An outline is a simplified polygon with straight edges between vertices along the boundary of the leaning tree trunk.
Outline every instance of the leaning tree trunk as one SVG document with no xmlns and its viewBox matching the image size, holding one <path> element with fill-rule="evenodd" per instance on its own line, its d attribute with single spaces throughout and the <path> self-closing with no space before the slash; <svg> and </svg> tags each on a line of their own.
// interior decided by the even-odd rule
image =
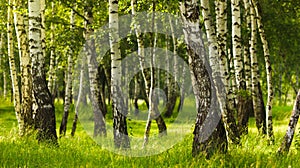
<svg viewBox="0 0 300 168">
<path fill-rule="evenodd" d="M 88 37 L 94 33 L 94 28 L 93 30 L 92 25 L 94 20 L 93 15 L 93 0 L 86 0 L 87 3 L 85 7 L 86 14 L 85 15 L 88 20 L 88 21 L 85 22 L 85 26 L 86 32 L 85 31 L 86 44 L 85 48 L 87 55 L 87 59 L 88 71 L 90 87 L 91 99 L 93 109 L 94 113 L 94 137 L 99 136 L 106 136 L 106 132 L 105 115 L 101 106 L 102 103 L 100 91 L 99 72 L 97 57 L 96 55 L 95 40 L 92 36 Z"/>
<path fill-rule="evenodd" d="M 33 128 L 33 119 L 32 102 L 33 104 L 32 97 L 32 85 L 31 64 L 31 59 L 28 53 L 28 35 L 26 30 L 28 27 L 28 17 L 27 12 L 23 12 L 22 9 L 23 9 L 22 5 L 19 6 L 19 8 L 16 7 L 16 4 L 23 4 L 23 2 L 21 1 L 15 1 L 14 10 L 14 16 L 15 28 L 18 42 L 18 46 L 20 61 L 20 73 L 22 74 L 21 79 L 21 92 L 22 92 L 20 100 L 21 102 L 21 115 L 22 119 L 24 122 L 24 129 L 22 132 L 25 134 L 31 129 Z"/>
<path fill-rule="evenodd" d="M 120 84 L 122 74 L 121 67 L 121 58 L 120 47 L 119 40 L 120 42 L 118 31 L 119 31 L 118 6 L 118 0 L 109 0 L 109 28 L 112 30 L 109 34 L 110 38 L 111 66 L 111 91 L 113 103 L 113 113 L 114 143 L 116 148 L 130 148 L 130 143 L 128 135 L 126 118 L 127 112 L 127 107 L 124 107 L 125 104 L 123 98 L 120 93 L 121 89 L 121 82 Z"/>
<path fill-rule="evenodd" d="M 197 117 L 194 132 L 194 136 L 192 153 L 194 157 L 195 156 L 201 154 L 205 155 L 208 158 L 213 154 L 219 151 L 227 151 L 227 142 L 225 130 L 222 120 L 220 119 L 216 130 L 215 128 L 211 136 L 205 137 L 205 132 L 203 132 L 205 129 L 204 120 L 209 116 L 211 103 L 212 93 L 211 83 L 209 75 L 205 65 L 204 46 L 201 37 L 199 22 L 199 12 L 200 14 L 198 3 L 196 0 L 190 0 L 181 3 L 180 6 L 181 13 L 184 23 L 184 32 L 189 58 L 189 65 L 191 74 L 193 90 L 195 95 L 197 107 Z M 214 110 L 213 113 L 217 113 Z M 209 123 L 209 125 L 213 123 Z"/>
<path fill-rule="evenodd" d="M 32 0 L 28 2 L 29 14 L 29 53 L 32 60 L 32 67 L 33 89 L 34 97 L 38 107 L 36 117 L 35 115 L 36 127 L 38 128 L 38 132 L 37 137 L 40 142 L 43 141 L 51 142 L 55 144 L 57 143 L 56 124 L 55 113 L 55 109 L 53 103 L 51 94 L 47 86 L 44 65 L 45 56 L 43 50 L 44 50 L 42 42 L 46 40 L 41 37 L 45 37 L 42 35 L 44 27 L 42 26 L 44 21 L 42 16 L 45 11 L 45 0 Z"/>
<path fill-rule="evenodd" d="M 11 8 L 12 4 L 11 0 L 9 0 L 8 4 L 8 8 L 7 13 L 8 11 L 7 20 L 8 20 L 7 25 L 7 34 L 8 54 L 11 79 L 13 96 L 15 112 L 18 123 L 19 129 L 19 134 L 22 135 L 23 135 L 25 130 L 24 125 L 24 119 L 22 118 L 21 109 L 21 94 L 18 83 L 18 78 L 17 74 L 16 61 L 14 56 L 13 34 L 12 29 L 13 23 L 12 10 Z"/>
<path fill-rule="evenodd" d="M 75 113 L 73 122 L 72 127 L 71 136 L 74 136 L 76 131 L 78 118 L 78 115 L 80 103 L 82 103 L 82 99 L 84 95 L 85 96 L 83 93 L 84 93 L 84 83 L 83 85 L 84 81 L 83 82 L 84 78 L 85 72 L 85 67 L 86 61 L 85 63 L 85 59 L 83 56 L 82 60 L 78 60 L 81 61 L 83 61 L 79 64 L 80 66 L 80 76 L 79 85 L 79 89 L 77 97 L 77 101 L 75 107 Z"/>
<path fill-rule="evenodd" d="M 252 4 L 250 4 L 250 12 L 251 28 L 250 49 L 251 70 L 251 87 L 253 107 L 254 114 L 256 121 L 256 126 L 260 134 L 260 132 L 265 133 L 266 129 L 265 131 L 264 124 L 265 126 L 264 112 L 263 99 L 261 99 L 260 92 L 260 79 L 258 63 L 257 56 L 257 28 L 255 12 L 254 8 Z"/>
<path fill-rule="evenodd" d="M 222 67 L 218 57 L 218 49 L 217 45 L 216 34 L 212 20 L 210 12 L 209 1 L 207 0 L 201 0 L 202 16 L 203 14 L 205 28 L 207 33 L 207 37 L 209 45 L 208 50 L 209 48 L 209 59 L 212 72 L 213 83 L 214 83 L 217 94 L 217 96 L 222 114 L 222 116 L 225 128 L 226 131 L 228 136 L 227 139 L 236 144 L 238 144 L 240 140 L 239 132 L 238 131 L 233 114 L 229 109 L 228 111 L 227 99 L 226 90 L 223 83 L 224 79 L 224 75 L 220 73 L 224 71 L 224 67 Z"/>
<path fill-rule="evenodd" d="M 258 28 L 261 39 L 261 40 L 263 47 L 265 62 L 266 71 L 267 77 L 268 95 L 267 100 L 266 110 L 267 124 L 266 122 L 267 130 L 267 134 L 271 143 L 273 143 L 274 139 L 273 131 L 272 116 L 272 102 L 274 94 L 273 92 L 272 75 L 272 70 L 270 58 L 270 53 L 268 45 L 268 40 L 267 42 L 265 31 L 263 26 L 262 19 L 260 12 L 259 5 L 257 0 L 252 0 L 253 5 L 255 10 L 257 21 Z"/>
<path fill-rule="evenodd" d="M 66 134 L 67 124 L 69 113 L 70 106 L 72 103 L 72 98 L 71 100 L 72 94 L 72 80 L 73 62 L 73 50 L 71 46 L 69 46 L 67 54 L 67 69 L 65 73 L 67 81 L 66 79 L 66 83 L 65 91 L 64 106 L 64 112 L 61 123 L 59 132 L 60 134 L 60 136 L 64 136 Z M 74 16 L 74 12 L 72 9 L 70 19 L 70 25 L 71 25 L 70 29 L 72 29 L 69 31 L 73 31 L 74 29 L 74 23 L 75 19 Z"/>
<path fill-rule="evenodd" d="M 286 134 L 284 137 L 284 139 L 278 151 L 279 154 L 288 153 L 290 147 L 293 139 L 296 128 L 298 121 L 300 113 L 300 90 L 299 90 L 296 98 L 293 110 L 291 115 L 290 120 Z"/>
</svg>

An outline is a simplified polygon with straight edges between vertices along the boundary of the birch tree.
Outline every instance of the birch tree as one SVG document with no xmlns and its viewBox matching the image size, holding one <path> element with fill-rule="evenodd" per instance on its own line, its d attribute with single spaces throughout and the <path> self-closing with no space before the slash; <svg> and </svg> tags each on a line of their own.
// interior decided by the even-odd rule
<svg viewBox="0 0 300 168">
<path fill-rule="evenodd" d="M 148 116 L 145 130 L 143 147 L 147 147 L 146 146 L 148 142 L 148 138 L 150 135 L 151 124 L 153 119 L 155 119 L 156 122 L 158 126 L 160 136 L 166 134 L 167 128 L 163 118 L 160 113 L 158 109 L 157 104 L 155 104 L 155 100 L 153 100 L 154 96 L 153 94 L 154 84 L 154 69 L 150 68 L 150 74 L 145 68 L 144 70 L 145 64 L 145 56 L 144 45 L 143 36 L 138 22 L 135 17 L 136 16 L 135 5 L 136 1 L 132 0 L 131 3 L 133 19 L 133 25 L 135 29 L 135 33 L 137 38 L 138 48 L 138 54 L 139 58 L 140 68 L 145 85 L 146 98 L 146 102 L 148 105 Z M 155 67 L 154 66 L 153 62 L 154 58 L 153 57 L 150 67 Z M 153 13 L 153 15 L 153 28 L 155 23 L 154 24 L 155 17 Z M 154 46 L 153 46 L 155 49 L 156 42 L 154 42 Z M 150 56 L 154 56 L 154 51 L 153 50 L 152 55 Z M 152 116 L 156 116 L 156 118 L 152 118 L 154 117 Z M 155 10 L 155 7 L 152 9 Z M 150 79 L 149 81 L 149 77 L 150 75 Z"/>
<path fill-rule="evenodd" d="M 264 55 L 265 61 L 265 65 L 267 77 L 267 89 L 268 93 L 266 109 L 266 117 L 267 124 L 266 122 L 267 130 L 267 134 L 271 143 L 274 141 L 273 129 L 272 118 L 272 104 L 274 93 L 273 93 L 272 74 L 272 70 L 270 57 L 270 53 L 268 43 L 262 21 L 261 13 L 260 15 L 259 10 L 260 12 L 258 1 L 256 0 L 252 0 L 252 1 L 255 11 L 257 19 L 257 23 L 258 29 L 260 36 L 263 48 Z"/>
<path fill-rule="evenodd" d="M 290 147 L 293 139 L 296 128 L 298 121 L 300 113 L 300 90 L 299 90 L 296 98 L 292 113 L 290 119 L 290 120 L 287 131 L 285 135 L 281 145 L 278 151 L 279 154 L 288 153 Z"/>
<path fill-rule="evenodd" d="M 43 18 L 43 12 L 45 12 L 45 0 L 28 0 L 29 18 L 29 53 L 32 60 L 32 70 L 33 90 L 35 101 L 38 106 L 36 117 L 35 115 L 36 126 L 38 129 L 38 137 L 37 137 L 39 141 L 47 141 L 51 142 L 55 144 L 57 143 L 56 124 L 55 113 L 55 108 L 53 104 L 52 97 L 49 90 L 47 86 L 44 66 L 45 54 L 43 46 L 43 42 L 46 39 L 43 39 L 44 35 L 42 35 L 44 27 L 42 26 L 44 21 Z"/>
<path fill-rule="evenodd" d="M 192 152 L 193 156 L 201 154 L 205 155 L 208 158 L 217 151 L 227 151 L 227 142 L 225 130 L 222 120 L 220 120 L 217 127 L 213 132 L 211 136 L 204 140 L 205 133 L 203 131 L 203 125 L 205 120 L 209 114 L 209 109 L 211 105 L 212 91 L 213 88 L 211 88 L 209 75 L 205 65 L 205 61 L 204 50 L 204 46 L 201 40 L 200 28 L 199 23 L 199 13 L 200 13 L 198 4 L 196 0 L 187 0 L 180 3 L 180 7 L 181 13 L 183 19 L 185 40 L 187 47 L 189 58 L 189 65 L 191 74 L 193 90 L 196 98 L 197 117 L 194 131 L 194 135 Z"/>
<path fill-rule="evenodd" d="M 109 34 L 110 38 L 110 43 L 111 65 L 111 91 L 113 103 L 113 113 L 114 143 L 116 148 L 130 148 L 130 143 L 127 130 L 126 113 L 127 115 L 127 107 L 124 107 L 125 105 L 123 98 L 120 93 L 121 89 L 121 82 L 120 84 L 122 74 L 121 69 L 121 57 L 119 39 L 119 35 L 118 33 L 119 29 L 118 20 L 119 20 L 118 16 L 119 0 L 109 0 L 109 26 L 110 30 L 111 30 Z"/>
<path fill-rule="evenodd" d="M 73 50 L 71 46 L 72 45 L 70 45 L 67 52 L 67 63 L 66 80 L 67 78 L 65 90 L 64 107 L 64 112 L 61 123 L 60 128 L 60 136 L 64 135 L 66 134 L 67 124 L 69 113 L 70 106 L 72 103 L 72 98 L 71 100 L 72 94 L 72 80 L 73 62 Z M 71 27 L 70 28 L 71 31 L 74 31 L 74 24 L 75 20 L 74 16 L 74 12 L 75 11 L 71 10 L 70 19 L 70 23 Z M 51 86 L 52 88 L 52 85 Z"/>
<path fill-rule="evenodd" d="M 228 136 L 228 140 L 236 144 L 238 144 L 240 139 L 239 135 L 233 114 L 230 110 L 229 112 L 227 105 L 226 90 L 223 83 L 224 79 L 223 73 L 222 75 L 221 72 L 224 72 L 224 67 L 220 66 L 221 64 L 220 60 L 218 57 L 218 49 L 216 37 L 216 33 L 214 27 L 211 16 L 209 2 L 208 0 L 201 0 L 201 4 L 202 14 L 204 19 L 204 23 L 208 41 L 209 59 L 210 65 L 212 70 L 212 74 L 213 82 L 214 83 L 217 94 L 217 96 L 222 114 L 222 116 L 225 128 L 226 131 Z"/>
<path fill-rule="evenodd" d="M 237 90 L 236 94 L 237 98 L 237 109 L 239 124 L 239 129 L 241 133 L 245 131 L 246 128 L 247 130 L 248 117 L 247 104 L 247 93 L 245 89 L 246 89 L 246 82 L 244 76 L 243 60 L 242 55 L 242 49 L 241 22 L 241 0 L 231 0 L 232 25 L 232 53 L 235 73 L 235 77 L 237 86 Z"/>
<path fill-rule="evenodd" d="M 16 33 L 18 44 L 18 48 L 20 60 L 20 73 L 23 75 L 20 77 L 21 87 L 20 99 L 21 103 L 21 115 L 22 119 L 24 122 L 24 129 L 22 134 L 26 134 L 29 130 L 33 128 L 33 124 L 32 97 L 32 87 L 31 64 L 31 59 L 29 56 L 28 51 L 28 13 L 23 10 L 23 1 L 18 0 L 14 2 L 14 21 Z"/>
<path fill-rule="evenodd" d="M 54 31 L 55 27 L 53 23 L 54 22 L 51 22 L 50 27 L 50 57 L 49 74 L 48 87 L 52 95 L 53 99 L 55 99 L 55 81 L 55 59 L 56 61 L 55 54 L 54 37 Z M 54 17 L 55 11 L 55 3 L 53 2 L 51 2 L 51 4 L 52 12 L 51 10 L 52 17 Z"/>
<path fill-rule="evenodd" d="M 262 133 L 266 133 L 265 122 L 264 123 L 265 120 L 264 115 L 265 117 L 264 105 L 262 97 L 260 90 L 261 90 L 260 85 L 260 79 L 258 63 L 257 56 L 257 27 L 255 11 L 254 7 L 252 3 L 250 3 L 250 13 L 251 27 L 250 50 L 251 70 L 251 90 L 253 106 L 253 109 L 256 121 L 256 128 L 257 126 L 259 132 Z"/>
<path fill-rule="evenodd" d="M 105 113 L 103 113 L 103 109 L 100 106 L 102 102 L 100 93 L 100 89 L 99 76 L 98 77 L 99 72 L 98 63 L 96 59 L 96 55 L 95 40 L 93 36 L 94 31 L 93 26 L 94 21 L 93 12 L 93 5 L 91 5 L 95 2 L 92 0 L 86 0 L 85 9 L 85 16 L 87 19 L 85 22 L 85 28 L 86 30 L 85 35 L 86 43 L 85 50 L 87 57 L 87 61 L 89 80 L 90 87 L 91 99 L 94 115 L 94 136 L 106 136 L 106 134 Z"/>
<path fill-rule="evenodd" d="M 2 69 L 3 83 L 3 90 L 2 94 L 4 99 L 6 99 L 7 95 L 7 82 L 6 77 L 7 79 L 6 71 L 4 63 L 5 63 L 5 58 L 4 49 L 5 51 L 4 42 L 4 34 L 3 31 L 0 35 L 0 68 Z"/>
<path fill-rule="evenodd" d="M 14 52 L 13 33 L 13 16 L 12 7 L 13 5 L 12 0 L 10 0 L 8 1 L 7 20 L 7 35 L 8 53 L 9 63 L 11 80 L 12 86 L 14 105 L 16 117 L 18 122 L 19 130 L 19 134 L 22 135 L 23 135 L 25 129 L 24 124 L 24 120 L 22 119 L 21 108 L 21 94 L 20 89 L 18 83 L 17 70 L 16 65 L 16 61 L 14 56 Z"/>
</svg>

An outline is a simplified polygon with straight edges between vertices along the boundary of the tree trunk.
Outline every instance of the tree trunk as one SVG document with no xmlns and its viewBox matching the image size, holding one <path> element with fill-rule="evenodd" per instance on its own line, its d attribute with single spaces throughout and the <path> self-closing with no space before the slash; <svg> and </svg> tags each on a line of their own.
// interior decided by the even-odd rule
<svg viewBox="0 0 300 168">
<path fill-rule="evenodd" d="M 201 0 L 202 16 L 203 14 L 205 28 L 207 33 L 207 37 L 209 46 L 209 58 L 210 66 L 212 70 L 212 76 L 216 91 L 218 100 L 222 114 L 224 125 L 228 136 L 227 139 L 236 144 L 238 144 L 240 140 L 240 139 L 239 135 L 234 116 L 233 115 L 232 111 L 228 110 L 227 99 L 226 90 L 223 83 L 224 79 L 224 75 L 220 72 L 224 72 L 224 67 L 222 67 L 218 57 L 218 49 L 217 45 L 216 34 L 213 23 L 211 17 L 210 11 L 209 2 L 208 0 Z"/>
<path fill-rule="evenodd" d="M 7 88 L 8 90 L 7 83 L 7 78 L 6 61 L 6 54 L 4 54 L 4 50 L 7 48 L 4 46 L 4 34 L 2 31 L 1 35 L 0 44 L 0 65 L 1 63 L 0 68 L 2 69 L 3 83 L 2 87 L 3 87 L 2 93 L 1 93 L 5 101 L 7 98 Z"/>
<path fill-rule="evenodd" d="M 55 53 L 54 36 L 54 31 L 55 27 L 53 23 L 51 21 L 50 30 L 50 47 L 51 45 L 50 52 L 50 59 L 49 74 L 48 87 L 52 95 L 54 101 L 56 93 L 55 87 L 55 69 L 56 71 L 55 64 L 56 66 L 55 62 L 56 58 Z M 55 7 L 54 2 L 51 2 L 52 10 L 52 17 L 54 17 L 55 11 Z"/>
<path fill-rule="evenodd" d="M 252 0 L 253 5 L 255 10 L 257 21 L 258 28 L 261 39 L 261 40 L 263 47 L 265 62 L 266 66 L 267 82 L 268 89 L 267 87 L 268 92 L 267 103 L 266 107 L 266 111 L 267 123 L 266 122 L 267 130 L 267 134 L 271 143 L 273 143 L 274 139 L 273 131 L 272 116 L 272 102 L 274 94 L 273 93 L 272 74 L 272 70 L 270 58 L 270 53 L 268 45 L 268 40 L 267 42 L 265 31 L 263 26 L 262 19 L 260 12 L 259 5 L 257 0 Z"/>
<path fill-rule="evenodd" d="M 260 84 L 259 80 L 260 80 L 258 63 L 257 56 L 257 28 L 255 12 L 254 8 L 252 4 L 250 4 L 250 8 L 251 28 L 250 49 L 251 71 L 251 78 L 252 96 L 253 108 L 256 121 L 256 126 L 258 129 L 259 133 L 264 133 L 265 128 L 263 127 L 264 123 L 264 119 L 263 115 L 264 111 L 264 106 L 262 106 L 263 102 L 261 101 L 263 101 L 260 97 Z"/>
<path fill-rule="evenodd" d="M 154 104 L 153 100 L 149 100 L 152 99 L 152 92 L 150 95 L 151 89 L 153 90 L 154 85 L 153 83 L 151 87 L 151 82 L 152 78 L 154 81 L 154 72 L 151 67 L 152 74 L 148 72 L 144 69 L 145 65 L 145 60 L 144 45 L 143 36 L 139 25 L 135 19 L 136 12 L 135 11 L 135 6 L 134 6 L 136 2 L 135 0 L 132 0 L 131 3 L 133 19 L 135 20 L 134 26 L 137 39 L 138 47 L 138 51 L 140 67 L 145 88 L 142 92 L 145 94 L 145 99 L 148 109 L 149 109 L 147 122 L 146 125 L 144 139 L 144 146 L 143 144 L 144 148 L 148 142 L 148 138 L 150 134 L 151 123 L 153 119 L 155 119 L 158 126 L 159 132 L 162 135 L 166 133 L 167 128 L 163 118 L 162 117 L 158 109 L 157 104 Z M 150 75 L 150 80 L 148 79 L 149 77 Z M 156 116 L 155 118 L 152 116 Z"/>
<path fill-rule="evenodd" d="M 113 103 L 113 111 L 114 143 L 116 148 L 130 148 L 130 143 L 128 135 L 126 117 L 128 108 L 123 106 L 125 105 L 123 98 L 120 93 L 120 89 L 121 83 L 120 84 L 122 74 L 121 67 L 121 58 L 120 47 L 119 40 L 120 42 L 118 31 L 119 31 L 118 16 L 118 0 L 109 0 L 109 28 L 112 30 L 109 34 L 110 38 L 111 66 L 111 91 Z"/>
<path fill-rule="evenodd" d="M 82 93 L 84 93 L 83 89 L 84 91 L 84 83 L 83 79 L 84 81 L 85 69 L 85 64 L 86 66 L 85 58 L 81 59 L 83 60 L 79 60 L 81 61 L 80 74 L 79 89 L 77 97 L 77 101 L 75 107 L 75 113 L 72 127 L 71 136 L 74 136 L 76 131 L 78 118 L 78 114 L 80 103 L 82 103 L 83 97 L 86 96 Z"/>
<path fill-rule="evenodd" d="M 18 123 L 19 129 L 19 133 L 21 136 L 25 134 L 24 119 L 22 118 L 21 109 L 21 94 L 18 83 L 18 78 L 17 74 L 16 61 L 14 56 L 13 33 L 12 28 L 13 24 L 12 9 L 12 4 L 11 0 L 9 0 L 8 4 L 8 8 L 7 13 L 8 11 L 7 20 L 8 20 L 7 25 L 7 35 L 8 51 L 9 65 L 10 69 L 10 73 L 12 85 L 12 91 L 14 103 L 15 112 Z"/>
<path fill-rule="evenodd" d="M 248 111 L 246 107 L 248 107 L 247 95 L 246 92 L 246 82 L 243 73 L 244 73 L 243 64 L 242 53 L 242 49 L 241 22 L 241 1 L 239 0 L 231 0 L 232 22 L 232 52 L 234 65 L 236 84 L 237 82 L 237 94 L 236 92 L 237 98 L 237 107 L 238 121 L 239 131 L 242 133 L 247 130 L 248 119 L 249 117 Z"/>
<path fill-rule="evenodd" d="M 182 79 L 181 83 L 182 81 L 180 88 L 180 99 L 178 107 L 177 112 L 180 112 L 182 110 L 185 98 L 185 94 L 184 94 L 185 92 L 184 87 L 185 83 L 184 76 L 186 75 L 186 71 L 187 71 L 186 67 L 184 65 L 182 72 L 183 70 L 182 75 Z"/>
<path fill-rule="evenodd" d="M 227 46 L 227 35 L 228 31 L 227 26 L 227 0 L 221 0 L 215 2 L 216 8 L 216 28 L 218 47 L 218 53 L 219 57 L 221 60 L 221 65 L 224 69 L 223 74 L 224 78 L 223 82 L 225 86 L 227 95 L 228 102 L 228 106 L 229 110 L 234 111 L 234 106 L 235 108 L 234 101 L 233 91 L 230 85 L 230 75 L 228 67 L 228 59 L 229 59 L 226 53 L 227 49 L 226 44 Z"/>
<path fill-rule="evenodd" d="M 3 92 L 1 93 L 4 99 L 6 99 L 6 93 L 7 95 L 6 91 L 7 93 L 6 88 L 7 88 L 6 83 L 6 72 L 4 62 L 5 56 L 3 52 L 4 50 L 4 43 L 3 41 L 4 37 L 4 33 L 1 33 L 0 36 L 0 67 L 2 70 L 3 84 L 2 89 L 3 87 Z"/>
<path fill-rule="evenodd" d="M 293 110 L 291 115 L 290 120 L 286 134 L 284 137 L 284 139 L 279 149 L 278 148 L 278 153 L 280 154 L 284 154 L 288 153 L 290 147 L 293 139 L 296 128 L 298 121 L 300 113 L 300 90 L 299 90 L 296 98 Z"/>
<path fill-rule="evenodd" d="M 213 154 L 219 151 L 227 151 L 227 143 L 225 129 L 224 129 L 222 121 L 218 120 L 218 124 L 217 129 L 214 129 L 212 135 L 205 135 L 206 133 L 205 129 L 209 125 L 214 123 L 208 123 L 208 125 L 203 125 L 205 124 L 204 120 L 210 115 L 218 115 L 216 111 L 213 111 L 214 114 L 209 114 L 210 112 L 212 93 L 213 88 L 211 88 L 210 78 L 205 64 L 204 47 L 200 32 L 201 30 L 199 24 L 199 12 L 200 14 L 198 3 L 196 0 L 190 0 L 180 4 L 181 13 L 184 23 L 184 31 L 185 39 L 188 49 L 189 61 L 189 65 L 191 74 L 193 90 L 195 95 L 197 108 L 197 116 L 196 123 L 194 131 L 194 136 L 192 153 L 194 157 L 195 156 L 201 153 L 208 158 Z"/>
<path fill-rule="evenodd" d="M 26 30 L 28 27 L 28 18 L 27 13 L 21 12 L 22 8 L 22 6 L 17 9 L 16 4 L 23 4 L 23 2 L 21 1 L 15 1 L 14 10 L 14 16 L 15 28 L 18 42 L 18 46 L 20 61 L 20 73 L 22 74 L 21 79 L 21 93 L 22 93 L 20 98 L 21 104 L 21 115 L 22 119 L 24 122 L 24 127 L 23 134 L 26 134 L 29 130 L 33 128 L 33 124 L 32 97 L 32 85 L 31 64 L 31 59 L 28 53 L 28 35 Z"/>
<path fill-rule="evenodd" d="M 30 56 L 32 60 L 32 67 L 33 87 L 33 91 L 35 100 L 38 106 L 37 113 L 35 117 L 36 125 L 38 129 L 38 133 L 37 137 L 39 142 L 46 141 L 51 142 L 57 144 L 56 124 L 55 113 L 55 109 L 53 104 L 52 97 L 47 86 L 44 65 L 44 54 L 43 49 L 44 50 L 42 42 L 46 40 L 43 39 L 44 35 L 42 35 L 44 27 L 43 26 L 43 12 L 45 12 L 45 0 L 32 0 L 28 2 L 29 14 L 29 50 Z"/>
<path fill-rule="evenodd" d="M 94 23 L 93 12 L 93 0 L 92 1 L 86 0 L 87 3 L 85 7 L 86 14 L 85 15 L 88 20 L 88 21 L 85 22 L 85 27 L 86 31 L 85 33 L 86 43 L 85 50 L 87 54 L 87 59 L 88 71 L 90 87 L 91 99 L 93 109 L 94 113 L 94 137 L 99 136 L 106 136 L 106 131 L 105 116 L 101 107 L 102 102 L 101 97 L 100 90 L 98 61 L 97 61 L 96 57 L 95 39 L 92 37 L 88 37 L 94 33 L 94 29 L 92 27 L 93 21 Z"/>
<path fill-rule="evenodd" d="M 172 22 L 170 17 L 169 15 L 169 20 L 172 37 L 173 46 L 174 62 L 174 77 L 171 76 L 173 75 L 168 75 L 169 80 L 168 78 L 169 83 L 168 88 L 168 97 L 166 106 L 165 115 L 164 116 L 168 118 L 172 116 L 176 104 L 177 96 L 178 96 L 177 91 L 176 91 L 178 87 L 175 86 L 177 86 L 176 83 L 179 82 L 178 79 L 178 71 L 177 52 L 177 43 L 174 31 L 173 23 Z M 166 51 L 168 51 L 168 49 L 166 46 Z M 168 59 L 167 61 L 169 61 Z"/>
<path fill-rule="evenodd" d="M 67 69 L 65 73 L 66 77 L 65 97 L 64 100 L 64 112 L 61 123 L 60 128 L 60 136 L 64 136 L 66 134 L 67 124 L 69 113 L 70 106 L 72 103 L 72 82 L 73 60 L 73 50 L 71 46 L 69 46 L 67 53 Z M 69 31 L 73 31 L 74 29 L 74 24 L 75 20 L 74 16 L 74 12 L 72 9 L 70 19 L 70 25 L 71 25 L 70 29 L 72 29 Z"/>
<path fill-rule="evenodd" d="M 144 81 L 147 83 L 147 88 L 149 88 L 148 96 L 149 106 L 148 110 L 149 109 L 147 121 L 144 135 L 144 139 L 143 148 L 145 148 L 148 143 L 148 140 L 150 135 L 151 123 L 154 118 L 158 126 L 159 131 L 159 135 L 162 136 L 167 134 L 167 128 L 163 118 L 162 117 L 159 111 L 158 107 L 158 103 L 157 96 L 154 89 L 155 85 L 155 58 L 155 54 L 156 50 L 155 50 L 157 42 L 157 35 L 153 33 L 152 33 L 150 39 L 153 39 L 153 43 L 151 40 L 152 47 L 153 47 L 150 54 L 150 82 L 149 84 L 149 80 Z M 153 0 L 152 3 L 153 6 L 152 11 L 152 23 L 151 27 L 153 32 L 156 32 L 157 27 L 156 26 L 155 12 L 156 8 L 156 0 Z"/>
</svg>

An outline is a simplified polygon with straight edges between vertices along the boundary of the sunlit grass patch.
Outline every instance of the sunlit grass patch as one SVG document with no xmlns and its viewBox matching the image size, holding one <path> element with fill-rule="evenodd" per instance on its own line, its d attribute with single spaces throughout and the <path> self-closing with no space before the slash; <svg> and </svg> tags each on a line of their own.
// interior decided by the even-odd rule
<svg viewBox="0 0 300 168">
<path fill-rule="evenodd" d="M 249 134 L 242 136 L 241 146 L 230 145 L 229 151 L 225 154 L 216 154 L 209 161 L 202 157 L 193 158 L 191 154 L 193 136 L 191 132 L 181 141 L 169 149 L 162 153 L 155 155 L 143 157 L 130 157 L 117 154 L 101 146 L 101 142 L 94 141 L 79 121 L 75 137 L 70 137 L 70 131 L 74 114 L 72 111 L 69 116 L 68 127 L 66 136 L 59 139 L 59 147 L 50 147 L 44 144 L 38 144 L 34 136 L 18 138 L 17 125 L 15 115 L 13 111 L 12 104 L 8 103 L 0 106 L 0 167 L 98 167 L 138 167 L 203 167 L 295 167 L 299 167 L 300 163 L 299 159 L 300 155 L 293 142 L 291 150 L 288 156 L 277 156 L 276 152 L 285 133 L 289 119 L 291 107 L 274 107 L 274 124 L 275 144 L 271 145 L 268 144 L 266 136 L 259 135 L 255 126 L 255 119 L 251 118 L 249 124 Z M 141 149 L 142 145 L 142 141 L 139 142 L 131 138 L 136 137 L 143 137 L 145 126 L 145 120 L 137 120 L 132 118 L 128 123 L 128 130 L 130 134 L 132 149 Z M 151 136 L 148 147 L 144 151 L 140 150 L 144 154 L 157 147 L 165 144 L 156 144 L 156 142 L 166 143 L 170 142 L 168 138 L 164 139 L 158 136 L 157 126 L 154 121 L 151 131 Z M 177 130 L 181 128 L 174 124 L 174 119 L 166 119 L 167 124 L 170 128 L 173 123 L 173 128 L 169 130 L 170 138 L 175 139 L 177 138 L 176 134 L 171 135 Z M 57 132 L 59 127 L 63 111 L 63 107 L 60 103 L 56 103 Z M 188 123 L 180 125 L 192 132 L 195 120 Z M 93 120 L 89 119 L 88 128 L 93 129 Z M 109 127 L 112 123 L 111 119 L 106 120 Z M 111 139 L 113 134 L 109 131 L 108 135 Z M 113 146 L 113 141 L 108 142 Z M 131 152 L 139 152 L 137 151 L 131 150 Z M 131 153 L 132 155 L 137 153 Z"/>
</svg>

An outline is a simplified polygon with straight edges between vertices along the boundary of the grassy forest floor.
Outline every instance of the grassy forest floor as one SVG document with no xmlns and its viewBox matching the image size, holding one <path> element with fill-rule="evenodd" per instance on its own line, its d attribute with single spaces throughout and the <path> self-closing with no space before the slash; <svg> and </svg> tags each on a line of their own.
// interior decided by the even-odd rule
<svg viewBox="0 0 300 168">
<path fill-rule="evenodd" d="M 50 147 L 45 144 L 39 144 L 33 136 L 19 138 L 17 132 L 17 122 L 13 110 L 12 104 L 1 100 L 0 109 L 0 167 L 93 167 L 120 167 L 124 168 L 131 167 L 223 167 L 299 167 L 300 163 L 300 152 L 297 151 L 295 143 L 293 143 L 290 153 L 286 156 L 277 156 L 276 152 L 280 144 L 287 127 L 289 117 L 292 107 L 290 106 L 275 106 L 273 114 L 274 121 L 275 145 L 268 145 L 265 137 L 258 136 L 255 126 L 255 122 L 253 118 L 250 119 L 249 128 L 249 134 L 242 137 L 242 146 L 230 146 L 229 151 L 225 154 L 216 154 L 209 161 L 202 157 L 193 158 L 191 155 L 192 139 L 192 135 L 186 137 L 184 141 L 176 145 L 172 148 L 158 155 L 143 157 L 128 157 L 112 153 L 102 148 L 94 142 L 92 138 L 87 135 L 80 125 L 74 138 L 70 136 L 71 122 L 73 118 L 72 112 L 68 124 L 68 131 L 66 136 L 59 139 L 59 147 Z M 57 128 L 59 128 L 63 109 L 62 104 L 56 104 L 56 108 Z"/>
</svg>

